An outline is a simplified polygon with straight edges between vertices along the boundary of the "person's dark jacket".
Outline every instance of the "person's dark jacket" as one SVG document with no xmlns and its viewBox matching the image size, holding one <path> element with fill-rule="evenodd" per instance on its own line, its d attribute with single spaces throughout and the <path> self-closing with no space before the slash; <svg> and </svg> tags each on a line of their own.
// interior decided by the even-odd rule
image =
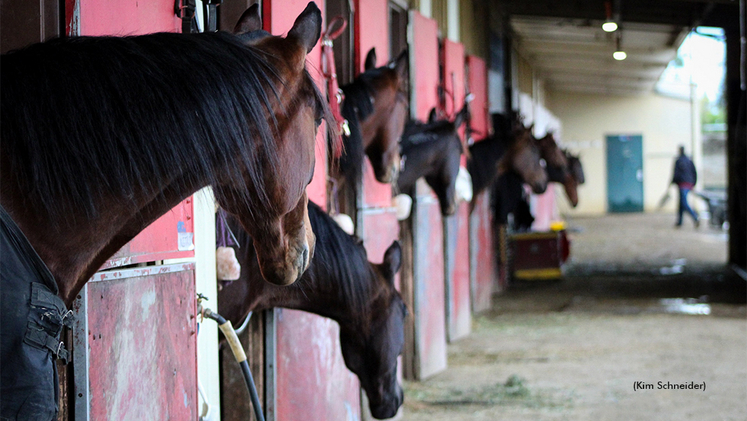
<svg viewBox="0 0 747 421">
<path fill-rule="evenodd" d="M 683 183 L 695 185 L 697 181 L 697 173 L 695 167 L 693 163 L 688 157 L 684 155 L 680 155 L 675 163 L 674 169 L 674 173 L 672 183 L 680 184 Z"/>
</svg>

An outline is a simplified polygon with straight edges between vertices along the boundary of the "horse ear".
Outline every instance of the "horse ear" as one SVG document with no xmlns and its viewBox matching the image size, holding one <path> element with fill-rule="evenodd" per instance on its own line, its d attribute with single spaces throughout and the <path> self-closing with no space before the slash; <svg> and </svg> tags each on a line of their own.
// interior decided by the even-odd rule
<svg viewBox="0 0 747 421">
<path fill-rule="evenodd" d="M 394 61 L 394 68 L 398 75 L 401 82 L 400 83 L 404 85 L 409 82 L 408 59 L 408 52 L 405 48 Z"/>
<path fill-rule="evenodd" d="M 288 33 L 288 38 L 294 38 L 298 39 L 300 43 L 306 50 L 307 54 L 310 52 L 320 39 L 322 19 L 321 12 L 315 3 L 312 0 L 307 6 L 303 12 L 299 15 L 290 31 Z"/>
<path fill-rule="evenodd" d="M 369 50 L 366 57 L 364 66 L 364 70 L 367 71 L 375 68 L 377 59 L 376 54 L 375 47 Z"/>
<path fill-rule="evenodd" d="M 233 34 L 240 34 L 247 33 L 262 29 L 262 20 L 259 11 L 259 4 L 255 3 L 246 10 L 239 19 L 233 30 Z"/>
<path fill-rule="evenodd" d="M 435 107 L 430 110 L 430 111 L 428 119 L 428 123 L 432 123 L 436 121 L 437 119 L 437 112 Z"/>
<path fill-rule="evenodd" d="M 386 277 L 393 282 L 394 276 L 400 268 L 402 260 L 402 250 L 400 244 L 396 239 L 385 252 L 384 257 L 383 263 L 381 265 L 385 272 Z"/>
</svg>

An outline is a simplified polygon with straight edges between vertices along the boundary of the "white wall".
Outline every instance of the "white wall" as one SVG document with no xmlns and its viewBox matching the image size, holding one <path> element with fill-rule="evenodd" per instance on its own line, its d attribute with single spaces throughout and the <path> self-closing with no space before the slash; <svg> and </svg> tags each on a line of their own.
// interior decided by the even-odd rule
<svg viewBox="0 0 747 421">
<path fill-rule="evenodd" d="M 583 94 L 553 91 L 547 91 L 546 106 L 563 124 L 563 134 L 560 142 L 575 154 L 580 152 L 585 174 L 586 183 L 579 187 L 579 205 L 572 210 L 565 201 L 560 201 L 563 213 L 574 214 L 601 214 L 607 212 L 607 189 L 606 136 L 617 134 L 641 134 L 643 138 L 643 163 L 644 211 L 657 211 L 659 201 L 667 190 L 671 180 L 673 163 L 681 144 L 685 146 L 688 155 L 692 154 L 693 145 L 700 145 L 700 134 L 691 116 L 696 113 L 688 99 L 674 98 L 652 93 L 639 96 L 622 96 Z M 672 188 L 672 196 L 664 210 L 674 211 L 677 199 Z M 700 160 L 700 149 L 696 146 L 694 161 L 697 165 Z"/>
</svg>

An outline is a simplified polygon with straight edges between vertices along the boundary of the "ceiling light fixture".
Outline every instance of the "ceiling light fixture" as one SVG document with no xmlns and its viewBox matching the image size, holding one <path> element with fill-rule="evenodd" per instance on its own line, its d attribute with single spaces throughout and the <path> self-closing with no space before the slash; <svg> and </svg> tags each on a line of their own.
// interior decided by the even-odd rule
<svg viewBox="0 0 747 421">
<path fill-rule="evenodd" d="M 617 23 L 611 20 L 607 20 L 602 26 L 602 29 L 606 32 L 612 32 L 616 31 L 618 27 Z"/>
<path fill-rule="evenodd" d="M 614 53 L 613 54 L 613 58 L 616 60 L 621 61 L 626 59 L 627 55 L 625 51 L 624 52 L 621 45 L 622 39 L 622 33 L 618 31 L 616 39 L 616 48 Z"/>
<path fill-rule="evenodd" d="M 619 13 L 615 13 L 613 16 L 612 5 L 610 0 L 606 1 L 605 0 L 606 20 L 602 25 L 602 29 L 606 32 L 613 32 L 617 30 L 618 26 L 617 22 L 619 19 Z"/>
</svg>

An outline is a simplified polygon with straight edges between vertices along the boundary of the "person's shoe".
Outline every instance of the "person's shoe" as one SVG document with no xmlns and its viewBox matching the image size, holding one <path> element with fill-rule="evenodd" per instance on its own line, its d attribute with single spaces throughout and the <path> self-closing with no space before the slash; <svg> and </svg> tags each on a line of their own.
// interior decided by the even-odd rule
<svg viewBox="0 0 747 421">
<path fill-rule="evenodd" d="M 696 229 L 699 228 L 700 224 L 699 220 L 695 220 L 694 223 Z"/>
<path fill-rule="evenodd" d="M 674 226 L 675 229 L 677 229 L 681 228 L 682 224 L 680 223 L 676 223 Z"/>
</svg>

